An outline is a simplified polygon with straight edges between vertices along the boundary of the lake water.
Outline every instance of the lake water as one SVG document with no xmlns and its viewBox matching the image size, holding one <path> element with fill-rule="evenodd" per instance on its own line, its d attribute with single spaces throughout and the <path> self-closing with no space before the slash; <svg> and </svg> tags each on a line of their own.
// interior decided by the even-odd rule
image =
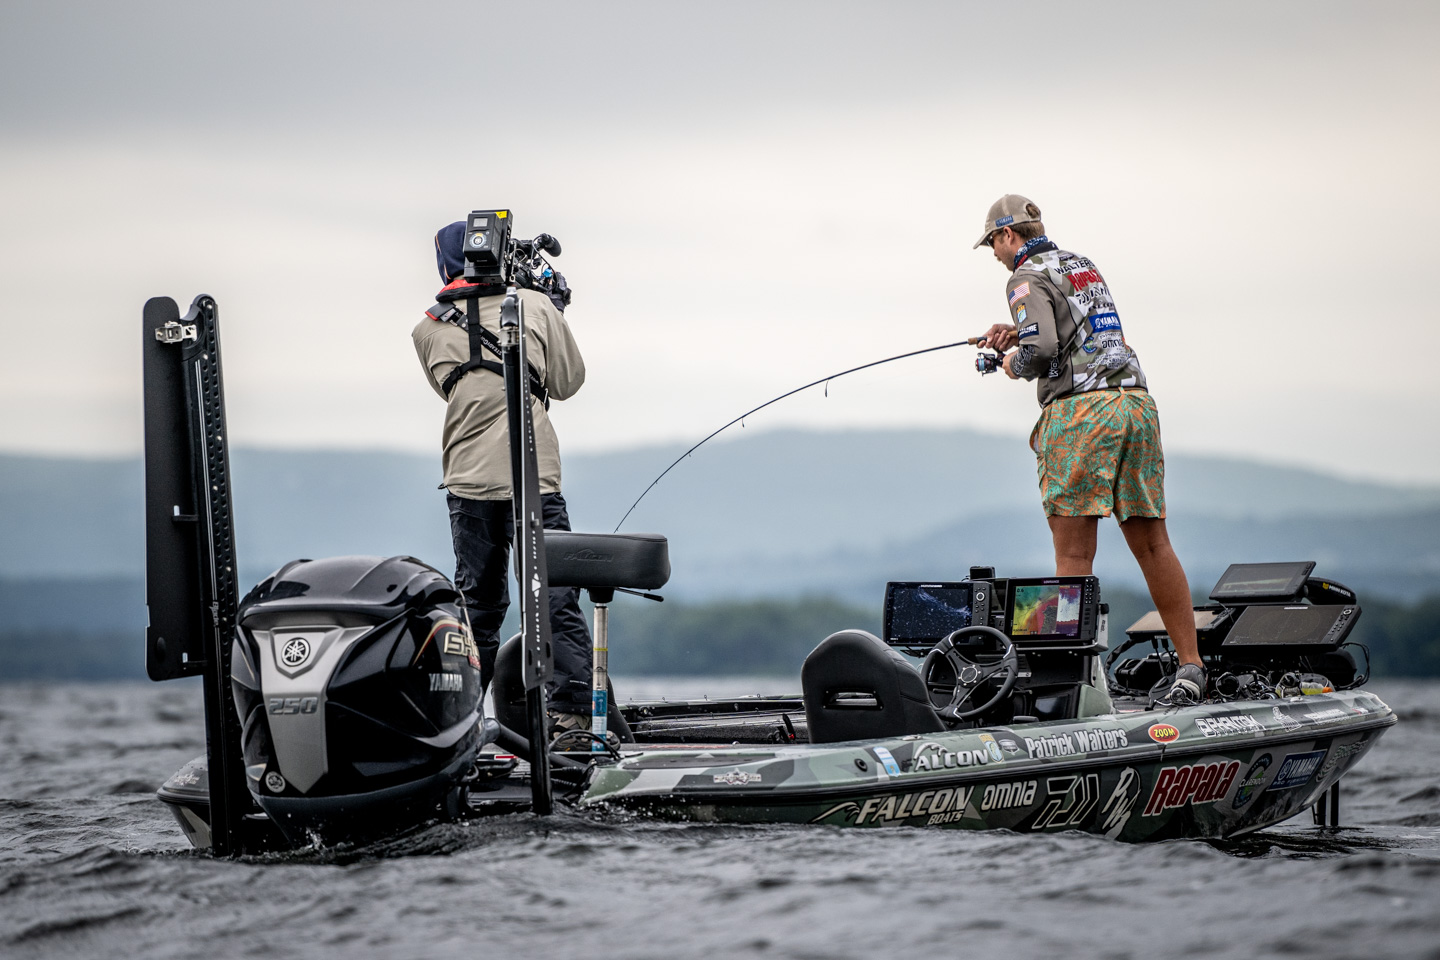
<svg viewBox="0 0 1440 960">
<path fill-rule="evenodd" d="M 231 862 L 194 854 L 152 791 L 179 765 L 204 750 L 199 687 L 191 683 L 0 685 L 0 957 L 397 957 L 454 958 L 677 957 L 871 958 L 881 957 L 1122 958 L 1302 956 L 1317 958 L 1440 958 L 1440 684 L 1389 682 L 1371 687 L 1396 708 L 1401 720 L 1343 783 L 1343 830 L 1321 831 L 1306 816 L 1240 841 L 1126 845 L 1079 834 L 1028 836 L 994 832 L 676 825 L 611 814 L 520 816 L 433 826 L 372 847 L 309 851 Z M 690 680 L 616 680 L 624 697 L 781 692 L 794 684 L 739 679 Z"/>
</svg>

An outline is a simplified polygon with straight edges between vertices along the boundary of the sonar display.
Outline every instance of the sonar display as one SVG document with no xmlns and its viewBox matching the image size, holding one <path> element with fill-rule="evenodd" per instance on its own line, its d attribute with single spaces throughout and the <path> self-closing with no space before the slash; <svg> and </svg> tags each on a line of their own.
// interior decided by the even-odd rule
<svg viewBox="0 0 1440 960">
<path fill-rule="evenodd" d="M 1010 624 L 1010 635 L 1015 636 L 1055 636 L 1076 637 L 1080 633 L 1082 588 L 1079 584 L 1027 584 L 1013 586 L 1013 614 Z"/>
</svg>

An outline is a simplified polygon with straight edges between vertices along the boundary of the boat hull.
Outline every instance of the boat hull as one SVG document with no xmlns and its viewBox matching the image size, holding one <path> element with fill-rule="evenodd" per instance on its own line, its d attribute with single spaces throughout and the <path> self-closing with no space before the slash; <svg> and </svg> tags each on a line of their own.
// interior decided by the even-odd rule
<svg viewBox="0 0 1440 960">
<path fill-rule="evenodd" d="M 616 805 L 674 819 L 734 823 L 805 823 L 847 827 L 919 826 L 958 829 L 1008 829 L 1021 832 L 1081 830 L 1125 841 L 1230 837 L 1281 822 L 1309 808 L 1361 758 L 1396 719 L 1390 708 L 1371 693 L 1346 693 L 1113 714 L 1085 719 L 833 744 L 770 746 L 646 746 L 596 770 L 581 805 Z"/>
</svg>

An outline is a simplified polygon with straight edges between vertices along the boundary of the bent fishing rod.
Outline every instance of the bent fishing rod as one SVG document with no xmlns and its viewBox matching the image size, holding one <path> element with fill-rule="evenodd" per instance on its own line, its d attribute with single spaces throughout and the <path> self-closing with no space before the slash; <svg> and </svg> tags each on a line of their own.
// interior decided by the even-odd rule
<svg viewBox="0 0 1440 960">
<path fill-rule="evenodd" d="M 612 532 L 617 532 L 646 495 L 673 469 L 707 442 L 737 423 L 773 404 L 795 394 L 849 374 L 899 360 L 957 347 L 984 345 L 984 336 L 913 351 L 864 364 L 810 382 L 773 398 L 731 420 L 689 448 L 650 483 L 624 514 Z M 998 370 L 1004 355 L 998 354 L 982 354 L 977 358 L 976 367 L 983 375 Z"/>
</svg>

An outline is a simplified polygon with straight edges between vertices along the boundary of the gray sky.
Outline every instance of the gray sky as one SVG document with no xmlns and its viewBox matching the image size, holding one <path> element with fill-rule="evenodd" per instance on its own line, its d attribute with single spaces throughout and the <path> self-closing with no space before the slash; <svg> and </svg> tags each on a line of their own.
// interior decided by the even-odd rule
<svg viewBox="0 0 1440 960">
<path fill-rule="evenodd" d="M 7 0 L 0 19 L 0 450 L 119 454 L 140 449 L 139 312 L 146 297 L 215 294 L 221 309 L 232 438 L 248 444 L 437 449 L 442 407 L 422 381 L 408 333 L 438 287 L 429 240 L 437 227 L 481 206 L 511 206 L 520 232 L 557 234 L 576 299 L 568 314 L 591 371 L 585 390 L 554 410 L 565 450 L 596 449 L 658 439 L 696 439 L 742 410 L 812 378 L 873 359 L 972 335 L 1004 316 L 1004 269 L 972 246 L 989 203 L 1011 190 L 1037 200 L 1055 240 L 1098 261 L 1160 403 L 1167 447 L 1315 465 L 1358 476 L 1439 483 L 1436 269 L 1422 247 L 1440 202 L 1436 178 L 1439 15 L 1434 4 L 944 4 L 34 3 Z M 1037 415 L 1032 387 L 973 373 L 970 352 L 953 351 L 855 376 L 767 411 L 751 427 L 960 424 L 1024 435 Z"/>
</svg>

